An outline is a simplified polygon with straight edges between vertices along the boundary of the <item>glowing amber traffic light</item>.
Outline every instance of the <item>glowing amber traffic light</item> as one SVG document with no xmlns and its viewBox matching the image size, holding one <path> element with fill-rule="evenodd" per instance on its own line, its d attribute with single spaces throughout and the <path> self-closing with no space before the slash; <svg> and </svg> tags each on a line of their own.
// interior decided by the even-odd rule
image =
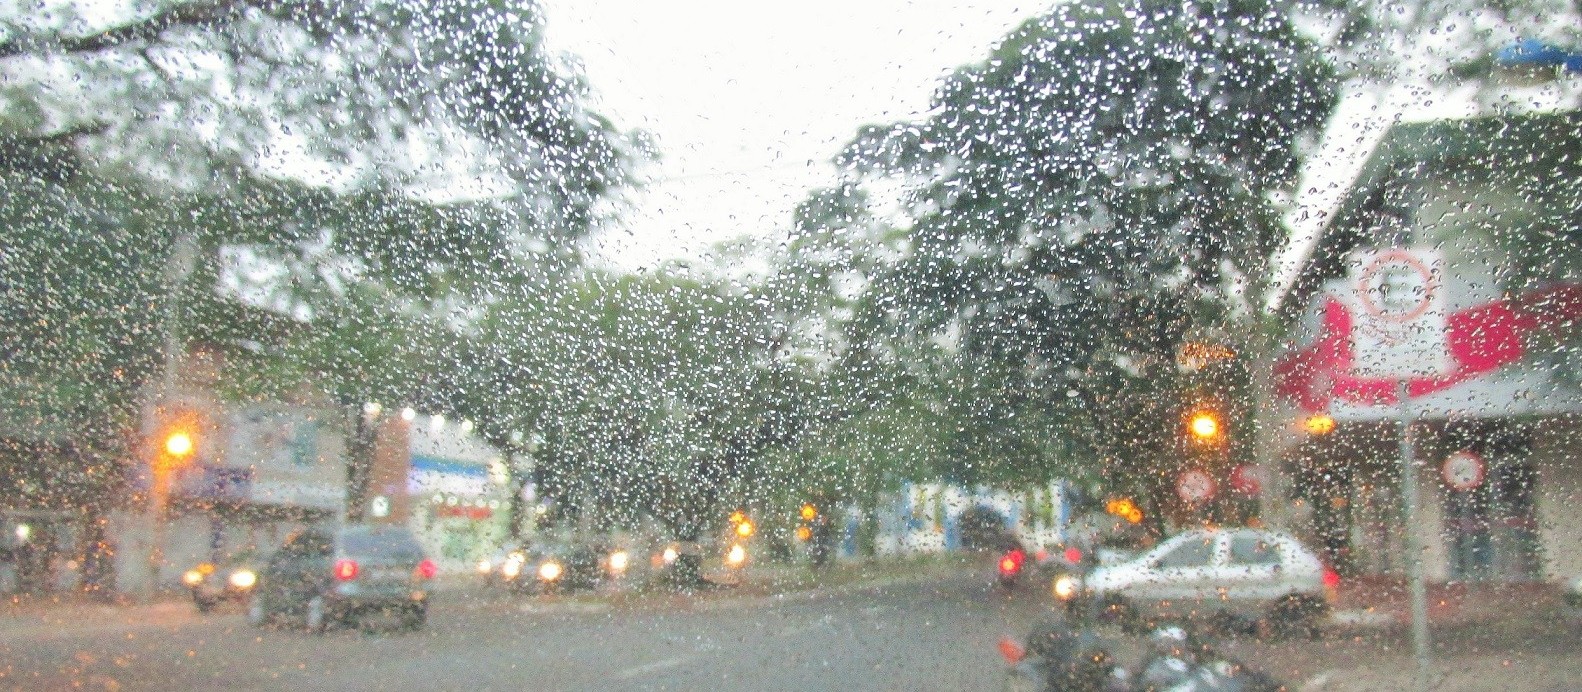
<svg viewBox="0 0 1582 692">
<path fill-rule="evenodd" d="M 191 454 L 194 448 L 193 442 L 191 438 L 187 433 L 178 431 L 170 434 L 166 437 L 164 448 L 166 452 L 173 457 L 178 458 L 183 458 Z"/>
<path fill-rule="evenodd" d="M 796 538 L 800 541 L 809 541 L 812 536 L 811 528 L 807 526 L 798 526 L 795 531 Z"/>
<path fill-rule="evenodd" d="M 804 503 L 800 509 L 800 515 L 803 520 L 810 521 L 816 518 L 818 514 L 817 509 L 812 503 Z"/>
<path fill-rule="evenodd" d="M 1193 437 L 1202 442 L 1207 442 L 1217 440 L 1221 433 L 1221 424 L 1216 414 L 1210 411 L 1200 411 L 1193 414 L 1188 423 L 1188 428 Z"/>
<path fill-rule="evenodd" d="M 743 520 L 737 523 L 735 531 L 738 536 L 745 538 L 753 535 L 755 528 L 751 521 L 744 518 Z"/>
<path fill-rule="evenodd" d="M 1304 422 L 1304 429 L 1310 434 L 1315 436 L 1328 434 L 1334 430 L 1336 426 L 1336 422 L 1334 418 L 1327 414 L 1316 414 L 1307 418 Z"/>
<path fill-rule="evenodd" d="M 1106 504 L 1106 511 L 1110 514 L 1125 519 L 1128 523 L 1135 524 L 1140 523 L 1143 517 L 1141 510 L 1131 498 L 1116 498 L 1109 500 Z"/>
<path fill-rule="evenodd" d="M 739 525 L 746 520 L 745 514 L 740 510 L 736 510 L 728 518 L 729 522 L 734 525 Z"/>
</svg>

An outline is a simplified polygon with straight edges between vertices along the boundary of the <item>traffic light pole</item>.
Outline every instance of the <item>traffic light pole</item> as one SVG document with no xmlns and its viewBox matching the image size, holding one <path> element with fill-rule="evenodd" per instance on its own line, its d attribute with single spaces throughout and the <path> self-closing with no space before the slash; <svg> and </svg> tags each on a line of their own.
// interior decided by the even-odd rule
<svg viewBox="0 0 1582 692">
<path fill-rule="evenodd" d="M 159 411 L 169 407 L 176 389 L 176 377 L 183 353 L 180 313 L 180 292 L 193 268 L 197 253 L 196 241 L 190 233 L 182 232 L 177 235 L 167 262 L 165 280 L 165 305 L 161 318 L 162 352 L 162 369 L 157 387 L 153 389 L 144 407 L 142 446 L 144 461 L 150 480 L 146 517 L 148 541 L 146 560 L 148 573 L 139 595 L 143 603 L 151 602 L 157 592 L 159 575 L 162 566 L 166 529 L 165 512 L 167 507 L 173 470 L 163 463 L 158 436 Z"/>
</svg>

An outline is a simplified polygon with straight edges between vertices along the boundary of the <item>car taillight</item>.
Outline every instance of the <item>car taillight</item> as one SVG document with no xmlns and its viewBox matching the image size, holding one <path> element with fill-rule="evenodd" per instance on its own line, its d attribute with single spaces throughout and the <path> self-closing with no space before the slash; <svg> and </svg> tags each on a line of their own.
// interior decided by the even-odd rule
<svg viewBox="0 0 1582 692">
<path fill-rule="evenodd" d="M 1070 564 L 1076 564 L 1080 563 L 1083 557 L 1082 551 L 1075 547 L 1068 547 L 1064 552 L 1065 561 Z"/>
<path fill-rule="evenodd" d="M 333 566 L 332 571 L 335 578 L 340 581 L 350 581 L 356 579 L 359 569 L 357 561 L 349 559 L 342 559 L 336 561 Z"/>
<path fill-rule="evenodd" d="M 1021 661 L 1026 655 L 1026 649 L 1008 637 L 1002 637 L 998 643 L 999 652 L 1009 665 L 1014 665 Z"/>
<path fill-rule="evenodd" d="M 432 560 L 424 558 L 417 566 L 416 572 L 422 579 L 433 579 L 437 574 L 437 566 Z"/>
<path fill-rule="evenodd" d="M 1340 575 L 1332 568 L 1327 567 L 1323 569 L 1322 578 L 1322 584 L 1328 589 L 1336 589 L 1340 586 L 1341 580 Z"/>
<path fill-rule="evenodd" d="M 998 565 L 1001 572 L 1008 575 L 1014 574 L 1020 570 L 1025 559 L 1025 553 L 1020 550 L 1013 550 L 1006 553 Z"/>
</svg>

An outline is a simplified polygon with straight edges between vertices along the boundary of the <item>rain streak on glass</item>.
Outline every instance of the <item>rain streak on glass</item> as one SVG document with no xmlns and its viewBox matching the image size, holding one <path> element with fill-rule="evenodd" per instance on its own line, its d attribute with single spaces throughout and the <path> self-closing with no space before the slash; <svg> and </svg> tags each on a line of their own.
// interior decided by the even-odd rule
<svg viewBox="0 0 1582 692">
<path fill-rule="evenodd" d="M 1582 526 L 1569 511 L 1582 496 L 1582 5 L 1570 0 L 1116 0 L 1014 4 L 940 0 L 763 4 L 618 0 L 13 0 L 0 2 L 0 687 L 23 689 L 857 689 L 1180 690 L 1569 689 L 1582 674 Z"/>
</svg>

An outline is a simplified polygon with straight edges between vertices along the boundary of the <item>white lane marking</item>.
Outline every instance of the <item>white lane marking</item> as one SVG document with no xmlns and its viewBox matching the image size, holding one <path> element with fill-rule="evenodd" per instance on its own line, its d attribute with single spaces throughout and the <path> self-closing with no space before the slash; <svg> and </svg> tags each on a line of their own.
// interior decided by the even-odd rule
<svg viewBox="0 0 1582 692">
<path fill-rule="evenodd" d="M 615 674 L 615 678 L 621 680 L 628 680 L 643 675 L 665 669 L 679 666 L 696 657 L 694 656 L 679 656 L 660 660 L 649 663 L 628 668 Z"/>
<path fill-rule="evenodd" d="M 1316 674 L 1304 682 L 1304 684 L 1299 688 L 1301 692 L 1315 692 L 1324 688 L 1327 684 L 1334 670 L 1326 670 Z"/>
</svg>

